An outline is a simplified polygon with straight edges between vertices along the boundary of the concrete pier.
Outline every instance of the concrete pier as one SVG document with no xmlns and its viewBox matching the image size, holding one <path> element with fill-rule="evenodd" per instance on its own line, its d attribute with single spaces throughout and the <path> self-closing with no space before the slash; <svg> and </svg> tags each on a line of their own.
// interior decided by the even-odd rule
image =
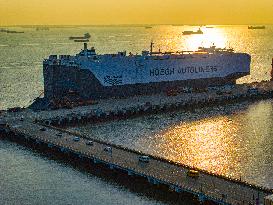
<svg viewBox="0 0 273 205">
<path fill-rule="evenodd" d="M 77 133 L 69 132 L 60 128 L 71 124 L 85 123 L 122 118 L 150 113 L 155 113 L 178 109 L 189 109 L 243 101 L 271 98 L 273 91 L 273 81 L 239 85 L 227 91 L 212 90 L 208 92 L 196 93 L 179 93 L 174 96 L 167 96 L 163 94 L 148 96 L 138 96 L 125 99 L 113 99 L 101 100 L 95 105 L 77 107 L 70 109 L 64 109 L 41 111 L 37 112 L 27 109 L 17 112 L 10 112 L 4 111 L 0 112 L 0 134 L 9 138 L 16 138 L 16 140 L 30 141 L 38 146 L 44 145 L 51 149 L 56 149 L 62 153 L 72 153 L 81 159 L 85 158 L 91 161 L 95 164 L 105 164 L 111 170 L 120 170 L 127 173 L 131 176 L 139 176 L 144 178 L 151 184 L 155 186 L 160 185 L 168 186 L 170 190 L 178 193 L 187 192 L 196 196 L 201 202 L 208 200 L 213 201 L 219 204 L 265 204 L 265 199 L 273 194 L 273 190 L 225 177 L 216 175 L 207 171 L 168 161 L 164 159 L 150 156 L 150 161 L 147 163 L 139 161 L 139 157 L 146 154 L 97 140 L 92 139 L 93 145 L 85 144 L 91 139 Z M 187 172 L 191 169 L 198 170 L 200 174 L 198 178 L 194 178 L 187 176 Z"/>
<path fill-rule="evenodd" d="M 199 170 L 199 178 L 194 178 L 187 176 L 187 170 L 192 169 L 198 170 L 198 169 L 151 156 L 148 163 L 140 162 L 139 157 L 145 154 L 114 145 L 94 140 L 92 145 L 86 145 L 90 139 L 55 127 L 41 125 L 28 120 L 11 121 L 7 120 L 1 122 L 1 134 L 11 138 L 15 138 L 18 140 L 24 140 L 31 141 L 39 146 L 43 144 L 50 148 L 59 150 L 61 152 L 69 152 L 77 155 L 79 159 L 88 158 L 96 164 L 104 164 L 108 166 L 110 170 L 121 170 L 126 172 L 132 176 L 139 176 L 147 179 L 148 182 L 155 186 L 162 184 L 169 187 L 170 190 L 178 193 L 187 192 L 197 196 L 201 202 L 206 200 L 213 201 L 219 204 L 264 204 L 265 197 L 273 194 L 273 190 L 268 189 L 225 177 L 216 175 L 205 171 Z M 79 140 L 74 138 L 79 136 Z"/>
<path fill-rule="evenodd" d="M 161 94 L 146 96 L 137 96 L 124 99 L 107 99 L 98 101 L 98 104 L 86 106 L 76 107 L 69 109 L 60 109 L 35 112 L 31 110 L 27 109 L 20 112 L 12 113 L 3 112 L 2 116 L 7 119 L 18 119 L 23 116 L 25 118 L 36 122 L 38 121 L 49 125 L 64 126 L 72 124 L 85 123 L 97 121 L 110 120 L 120 118 L 125 118 L 140 115 L 164 112 L 169 110 L 184 109 L 192 109 L 198 107 L 203 107 L 227 104 L 228 103 L 240 102 L 250 100 L 255 100 L 272 98 L 273 94 L 273 81 L 265 81 L 265 82 L 237 85 L 230 90 L 226 91 L 212 90 L 208 92 L 196 93 L 179 93 L 175 96 L 166 96 L 166 94 Z"/>
</svg>

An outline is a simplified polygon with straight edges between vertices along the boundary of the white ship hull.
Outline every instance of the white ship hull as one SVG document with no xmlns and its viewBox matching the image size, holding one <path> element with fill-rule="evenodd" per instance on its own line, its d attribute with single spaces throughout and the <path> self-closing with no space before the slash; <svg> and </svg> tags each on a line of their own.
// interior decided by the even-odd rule
<svg viewBox="0 0 273 205">
<path fill-rule="evenodd" d="M 77 93 L 77 96 L 83 99 L 96 99 L 114 97 L 125 97 L 135 95 L 142 95 L 158 93 L 174 88 L 189 87 L 199 87 L 203 88 L 209 86 L 226 84 L 235 82 L 235 80 L 250 73 L 250 55 L 243 53 L 235 53 L 229 49 L 203 48 L 197 52 L 185 52 L 167 53 L 143 51 L 142 55 L 132 55 L 126 56 L 126 52 L 120 52 L 117 54 L 111 54 L 97 55 L 94 49 L 88 50 L 87 47 L 79 53 L 74 56 L 61 55 L 63 56 L 51 56 L 44 61 L 44 68 L 45 98 L 52 99 L 67 97 L 69 93 Z"/>
<path fill-rule="evenodd" d="M 81 64 L 81 68 L 90 70 L 100 82 L 102 86 L 124 85 L 142 83 L 164 82 L 171 81 L 178 81 L 199 79 L 220 78 L 224 78 L 236 73 L 242 73 L 249 74 L 250 68 L 250 56 L 247 54 L 231 54 L 225 55 L 217 54 L 213 55 L 209 54 L 208 55 L 202 54 L 184 55 L 180 55 L 170 58 L 170 56 L 165 56 L 133 57 L 135 58 L 118 56 L 112 57 L 101 57 L 99 61 L 83 61 Z"/>
</svg>

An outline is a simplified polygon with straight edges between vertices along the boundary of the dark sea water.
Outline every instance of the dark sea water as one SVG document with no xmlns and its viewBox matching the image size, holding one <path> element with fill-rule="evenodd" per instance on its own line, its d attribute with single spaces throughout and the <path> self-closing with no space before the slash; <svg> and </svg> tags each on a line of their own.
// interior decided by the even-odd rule
<svg viewBox="0 0 273 205">
<path fill-rule="evenodd" d="M 273 136 L 273 105 L 272 100 L 250 103 L 209 109 L 200 109 L 191 113 L 179 112 L 172 114 L 165 114 L 103 124 L 98 125 L 81 127 L 81 130 L 93 136 L 149 153 L 192 165 L 221 174 L 243 179 L 256 184 L 273 188 Z M 74 54 L 82 48 L 82 43 L 75 43 L 69 40 L 69 36 L 82 35 L 88 31 L 91 35 L 91 45 L 95 46 L 98 53 L 107 53 L 127 50 L 127 52 L 139 53 L 143 50 L 147 50 L 152 39 L 155 43 L 155 49 L 161 49 L 161 51 L 194 50 L 201 46 L 211 46 L 214 42 L 217 47 L 231 47 L 240 52 L 246 52 L 252 55 L 251 75 L 238 80 L 238 83 L 268 80 L 273 56 L 273 26 L 269 26 L 264 30 L 248 30 L 246 26 L 214 26 L 214 28 L 203 28 L 204 35 L 182 36 L 182 30 L 195 30 L 199 27 L 179 26 L 169 26 L 155 26 L 149 30 L 142 27 L 90 27 L 52 28 L 48 31 L 37 31 L 32 28 L 8 28 L 11 30 L 26 31 L 22 34 L 14 34 L 0 33 L 0 109 L 17 106 L 27 106 L 43 92 L 42 60 L 51 54 Z M 1 140 L 0 145 L 0 204 L 150 204 L 160 204 L 164 203 L 134 193 L 96 177 L 41 156 L 19 145 Z"/>
<path fill-rule="evenodd" d="M 92 205 L 99 205 L 112 204 L 116 205 L 121 204 L 131 204 L 144 205 L 149 204 L 153 205 L 158 204 L 167 204 L 147 197 L 140 194 L 132 193 L 126 189 L 114 183 L 109 182 L 95 176 L 75 169 L 63 163 L 59 163 L 21 146 L 7 141 L 1 140 L 0 145 L 0 205 L 35 204 L 61 204 L 65 205 L 69 204 Z"/>
</svg>

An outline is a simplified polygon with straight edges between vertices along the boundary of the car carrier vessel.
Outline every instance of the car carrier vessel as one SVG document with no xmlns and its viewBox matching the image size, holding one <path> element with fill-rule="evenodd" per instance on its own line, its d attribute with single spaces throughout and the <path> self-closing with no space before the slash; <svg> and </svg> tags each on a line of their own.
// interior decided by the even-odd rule
<svg viewBox="0 0 273 205">
<path fill-rule="evenodd" d="M 83 100 L 94 100 L 106 98 L 126 97 L 136 95 L 147 95 L 164 92 L 169 89 L 176 89 L 188 87 L 195 88 L 202 88 L 210 86 L 229 84 L 234 84 L 238 78 L 242 77 L 250 73 L 250 64 L 251 58 L 249 54 L 245 53 L 237 53 L 232 49 L 226 49 L 216 48 L 214 45 L 208 48 L 201 47 L 196 51 L 185 51 L 169 52 L 153 51 L 153 43 L 151 43 L 149 51 L 142 51 L 142 54 L 128 54 L 124 51 L 113 54 L 97 54 L 94 47 L 88 48 L 85 42 L 84 47 L 80 52 L 73 56 L 67 55 L 50 55 L 43 63 L 44 85 L 44 95 L 47 100 L 59 99 L 72 94 Z"/>
</svg>

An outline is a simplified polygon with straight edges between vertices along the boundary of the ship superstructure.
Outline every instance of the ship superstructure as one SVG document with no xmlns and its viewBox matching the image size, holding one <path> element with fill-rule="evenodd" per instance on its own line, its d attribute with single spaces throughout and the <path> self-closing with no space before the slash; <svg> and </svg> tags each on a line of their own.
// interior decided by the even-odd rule
<svg viewBox="0 0 273 205">
<path fill-rule="evenodd" d="M 44 60 L 44 77 L 45 97 L 49 99 L 61 98 L 71 92 L 75 93 L 83 99 L 94 99 L 116 97 L 125 97 L 135 95 L 140 95 L 151 94 L 165 91 L 170 88 L 193 87 L 204 87 L 214 85 L 220 85 L 230 83 L 235 83 L 235 80 L 250 73 L 250 55 L 245 53 L 236 53 L 231 49 L 221 49 L 214 46 L 207 48 L 201 47 L 196 51 L 158 52 L 153 51 L 153 44 L 151 42 L 150 51 L 142 51 L 142 55 L 134 55 L 130 53 L 127 55 L 126 51 L 119 52 L 115 54 L 97 54 L 93 47 L 88 49 L 86 44 L 84 44 L 84 49 L 74 56 L 64 55 L 57 56 L 53 55 Z"/>
</svg>

